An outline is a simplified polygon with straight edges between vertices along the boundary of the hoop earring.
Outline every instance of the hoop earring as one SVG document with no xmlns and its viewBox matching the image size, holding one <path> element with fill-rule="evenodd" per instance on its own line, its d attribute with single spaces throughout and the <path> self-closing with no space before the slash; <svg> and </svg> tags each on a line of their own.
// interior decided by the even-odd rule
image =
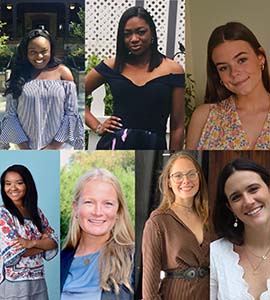
<svg viewBox="0 0 270 300">
<path fill-rule="evenodd" d="M 220 78 L 220 85 L 224 86 L 224 84 L 222 80 Z"/>
<path fill-rule="evenodd" d="M 263 72 L 264 68 L 264 64 L 261 64 L 261 69 Z"/>
<path fill-rule="evenodd" d="M 235 215 L 235 221 L 233 225 L 234 228 L 237 228 L 238 226 L 238 219 Z"/>
</svg>

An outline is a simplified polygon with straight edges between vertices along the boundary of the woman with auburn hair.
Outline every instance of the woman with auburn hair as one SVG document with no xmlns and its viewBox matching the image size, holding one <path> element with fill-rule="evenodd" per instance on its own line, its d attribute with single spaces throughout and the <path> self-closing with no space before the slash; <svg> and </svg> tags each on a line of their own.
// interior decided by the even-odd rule
<svg viewBox="0 0 270 300">
<path fill-rule="evenodd" d="M 243 299 L 254 300 L 270 300 L 270 173 L 265 168 L 253 161 L 243 158 L 238 158 L 226 165 L 219 175 L 217 193 L 213 213 L 213 222 L 216 233 L 219 239 L 211 243 L 210 250 L 211 257 L 210 290 L 211 300 Z"/>
<path fill-rule="evenodd" d="M 58 239 L 44 214 L 38 206 L 38 195 L 35 183 L 31 173 L 24 165 L 12 165 L 5 170 L 1 176 L 1 193 L 4 205 L 0 207 L 0 299 L 4 300 L 8 299 L 13 300 L 19 299 L 24 300 L 48 300 L 48 296 L 47 287 L 45 279 L 44 260 L 50 260 L 54 258 L 58 251 Z"/>
<path fill-rule="evenodd" d="M 209 299 L 209 247 L 208 212 L 208 201 L 207 186 L 200 166 L 196 160 L 190 155 L 184 152 L 178 152 L 171 156 L 162 172 L 160 179 L 160 188 L 162 195 L 162 201 L 159 207 L 154 211 L 146 222 L 143 234 L 142 253 L 143 251 L 143 300 L 190 300 Z M 165 276 L 162 280 L 160 276 L 161 271 L 165 271 Z"/>
<path fill-rule="evenodd" d="M 207 66 L 207 84 L 205 98 L 206 103 L 198 107 L 193 114 L 191 120 L 188 130 L 187 139 L 187 149 L 208 150 L 270 150 L 270 95 L 269 71 L 265 52 L 255 36 L 247 27 L 240 23 L 234 22 L 230 22 L 218 27 L 212 32 L 208 43 Z"/>
<path fill-rule="evenodd" d="M 177 150 L 182 148 L 184 136 L 184 92 L 185 80 L 183 68 L 179 64 L 163 55 L 158 49 L 156 27 L 149 12 L 142 7 L 136 6 L 127 9 L 120 18 L 117 36 L 116 57 L 103 61 L 88 73 L 85 78 L 86 94 L 91 94 L 94 90 L 105 82 L 109 83 L 113 98 L 113 114 L 102 123 L 90 112 L 88 107 L 85 108 L 85 119 L 88 126 L 101 137 L 97 145 L 97 149 L 167 149 L 166 138 L 166 127 L 168 118 L 170 115 L 170 136 L 169 149 Z"/>
<path fill-rule="evenodd" d="M 80 299 L 96 300 L 111 299 L 127 300 L 133 298 L 133 266 L 134 244 L 134 231 L 131 222 L 128 210 L 121 187 L 116 177 L 107 170 L 95 168 L 82 175 L 77 184 L 74 195 L 72 217 L 71 215 L 69 230 L 61 254 L 61 300 L 73 299 L 80 296 Z"/>
</svg>

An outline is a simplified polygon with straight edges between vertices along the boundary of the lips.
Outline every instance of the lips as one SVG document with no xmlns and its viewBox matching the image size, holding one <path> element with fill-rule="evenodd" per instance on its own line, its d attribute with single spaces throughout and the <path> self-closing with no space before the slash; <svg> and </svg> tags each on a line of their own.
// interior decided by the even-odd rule
<svg viewBox="0 0 270 300">
<path fill-rule="evenodd" d="M 88 221 L 92 224 L 97 225 L 101 225 L 105 223 L 105 220 L 101 220 L 91 219 Z"/>
<path fill-rule="evenodd" d="M 234 86 L 240 86 L 246 82 L 249 78 L 246 78 L 246 79 L 233 83 Z"/>
<path fill-rule="evenodd" d="M 245 215 L 250 216 L 254 216 L 258 215 L 263 208 L 263 206 L 258 206 L 260 207 L 257 207 L 253 209 L 246 212 L 245 211 Z"/>
<path fill-rule="evenodd" d="M 141 49 L 141 46 L 139 45 L 133 45 L 135 46 L 131 46 L 130 49 L 133 51 L 137 51 Z"/>
<path fill-rule="evenodd" d="M 193 189 L 193 186 L 183 186 L 185 187 L 181 187 L 179 188 L 183 191 L 187 191 L 185 192 L 190 191 Z"/>
</svg>

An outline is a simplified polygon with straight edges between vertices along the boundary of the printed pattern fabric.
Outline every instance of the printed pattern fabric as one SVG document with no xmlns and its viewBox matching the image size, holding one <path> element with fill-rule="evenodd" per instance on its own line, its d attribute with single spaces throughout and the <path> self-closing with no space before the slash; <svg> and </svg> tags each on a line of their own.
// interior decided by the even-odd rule
<svg viewBox="0 0 270 300">
<path fill-rule="evenodd" d="M 210 110 L 209 115 L 202 132 L 197 149 L 198 150 L 270 150 L 270 111 L 268 113 L 261 132 L 257 139 L 254 149 L 251 149 L 249 143 L 247 134 L 243 128 L 237 112 L 234 99 L 231 97 L 216 104 L 210 104 Z"/>
<path fill-rule="evenodd" d="M 35 240 L 40 239 L 42 235 L 30 219 L 24 219 L 24 225 L 20 224 L 18 219 L 14 216 L 4 207 L 0 207 L 0 279 L 0 283 L 6 279 L 11 281 L 35 280 L 44 278 L 44 270 L 43 259 L 48 260 L 52 259 L 58 253 L 58 249 L 47 250 L 35 255 L 26 257 L 23 256 L 27 249 L 26 248 L 18 249 L 12 248 L 13 238 L 20 237 L 30 240 Z M 50 226 L 47 219 L 41 210 L 39 208 L 39 212 L 42 222 L 42 227 L 43 231 L 49 228 L 53 231 L 49 236 L 57 245 L 58 243 L 58 238 L 54 231 Z"/>
</svg>

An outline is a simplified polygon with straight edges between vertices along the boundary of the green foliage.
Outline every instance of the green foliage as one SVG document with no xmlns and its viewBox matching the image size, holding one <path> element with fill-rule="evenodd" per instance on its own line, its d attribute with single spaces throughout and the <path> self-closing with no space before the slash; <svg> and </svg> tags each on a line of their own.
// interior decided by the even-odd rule
<svg viewBox="0 0 270 300">
<path fill-rule="evenodd" d="M 85 15 L 84 10 L 80 7 L 78 12 L 77 14 L 79 18 L 80 22 L 80 23 L 71 22 L 72 28 L 70 34 L 83 40 L 84 42 L 85 34 Z"/>
<path fill-rule="evenodd" d="M 105 109 L 105 115 L 109 116 L 113 114 L 113 97 L 111 93 L 110 88 L 108 84 L 105 84 L 105 87 L 106 95 L 104 99 Z M 103 58 L 102 59 L 97 56 L 98 55 L 92 54 L 94 55 L 89 56 L 87 60 L 86 73 L 87 73 L 93 68 L 100 63 Z M 90 95 L 89 95 L 86 100 L 86 103 L 90 108 L 92 100 L 92 96 Z"/>
<path fill-rule="evenodd" d="M 9 61 L 11 56 L 13 55 L 13 51 L 12 48 L 7 45 L 6 44 L 9 38 L 7 35 L 3 34 L 2 33 L 2 28 L 7 24 L 1 21 L 0 22 L 0 60 L 0 71 L 2 71 L 7 65 Z"/>
<path fill-rule="evenodd" d="M 60 207 L 61 213 L 61 241 L 62 243 L 68 231 L 69 219 L 71 214 L 74 189 L 77 181 L 82 174 L 94 167 L 104 168 L 112 172 L 118 179 L 122 187 L 129 210 L 134 225 L 135 221 L 135 151 L 76 151 L 71 157 L 69 162 L 62 168 L 61 173 L 60 195 L 61 203 Z"/>
</svg>

